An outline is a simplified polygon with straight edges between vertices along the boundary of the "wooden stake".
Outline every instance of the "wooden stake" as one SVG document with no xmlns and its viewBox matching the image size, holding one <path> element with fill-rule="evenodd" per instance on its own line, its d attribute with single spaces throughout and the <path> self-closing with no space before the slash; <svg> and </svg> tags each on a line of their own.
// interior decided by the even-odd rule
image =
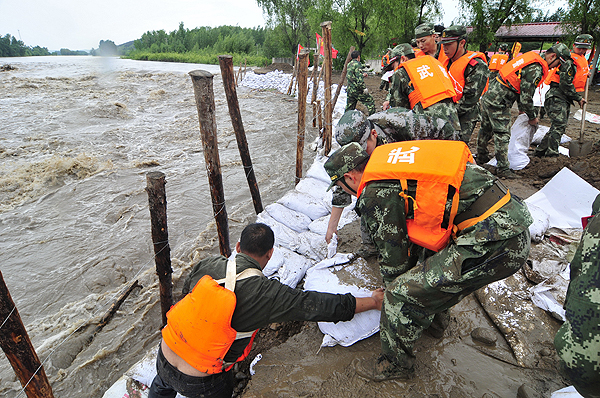
<svg viewBox="0 0 600 398">
<path fill-rule="evenodd" d="M 210 186 L 213 209 L 213 213 L 216 221 L 221 255 L 229 257 L 231 253 L 229 238 L 227 213 L 226 211 L 219 155 L 218 151 L 217 130 L 215 114 L 215 107 L 213 87 L 213 76 L 210 72 L 202 70 L 189 71 L 193 84 L 204 151 L 205 162 Z"/>
<path fill-rule="evenodd" d="M 324 83 L 325 89 L 325 93 L 324 98 L 325 102 L 324 107 L 324 129 L 323 133 L 324 155 L 327 156 L 331 150 L 332 142 L 332 113 L 333 109 L 331 99 L 331 90 L 332 58 L 331 35 L 331 21 L 327 21 L 322 23 L 321 22 L 322 31 L 322 35 L 324 42 L 324 60 L 323 67 L 325 71 Z"/>
<path fill-rule="evenodd" d="M 291 95 L 291 91 L 294 83 L 294 79 L 296 76 L 297 72 L 298 62 L 296 62 L 294 66 L 291 80 L 287 91 L 287 95 Z"/>
<path fill-rule="evenodd" d="M 110 320 L 126 299 L 133 290 L 133 289 L 137 287 L 142 288 L 142 286 L 138 284 L 138 280 L 135 280 L 123 294 L 119 298 L 116 302 L 112 304 L 110 308 L 100 320 L 98 324 L 94 330 L 90 340 L 105 326 L 107 325 Z"/>
<path fill-rule="evenodd" d="M 151 221 L 151 230 L 155 256 L 156 270 L 159 280 L 159 284 L 161 304 L 162 324 L 163 328 L 167 323 L 167 319 L 166 315 L 173 304 L 172 291 L 172 270 L 170 258 L 170 248 L 168 242 L 167 215 L 167 206 L 165 190 L 165 175 L 161 172 L 149 172 L 147 175 L 147 185 L 146 189 L 148 196 Z"/>
<path fill-rule="evenodd" d="M 297 142 L 296 167 L 296 174 L 295 185 L 299 182 L 302 177 L 303 157 L 306 123 L 306 101 L 308 86 L 307 87 L 308 64 L 309 55 L 308 51 L 302 50 L 299 55 L 298 82 L 298 119 Z"/>
<path fill-rule="evenodd" d="M 228 103 L 229 111 L 239 150 L 252 198 L 256 214 L 262 213 L 263 209 L 260 194 L 255 176 L 249 151 L 245 132 L 240 112 L 238 99 L 233 80 L 233 67 L 232 56 L 228 55 L 220 55 L 219 60 L 223 83 Z"/>
<path fill-rule="evenodd" d="M 313 87 L 311 99 L 312 109 L 312 126 L 315 127 L 317 126 L 317 114 L 316 101 L 318 89 L 318 84 L 317 80 L 318 76 L 317 72 L 318 68 L 319 60 L 319 54 L 318 52 L 313 55 L 313 70 L 311 78 L 313 83 Z"/>
<path fill-rule="evenodd" d="M 345 62 L 341 76 L 340 81 L 337 87 L 336 91 L 332 104 L 332 109 L 334 108 L 341 91 L 341 89 L 347 74 L 347 66 L 348 64 L 351 60 L 351 55 L 355 48 L 354 46 L 351 46 L 346 59 Z"/>
<path fill-rule="evenodd" d="M 320 137 L 322 137 L 323 133 L 323 117 L 322 112 L 321 101 L 319 100 L 316 101 L 317 107 L 317 111 L 318 125 Z"/>
<path fill-rule="evenodd" d="M 28 334 L 24 326 L 0 271 L 0 346 L 6 355 L 28 398 L 54 398 L 52 390 L 42 365 L 29 338 Z"/>
</svg>

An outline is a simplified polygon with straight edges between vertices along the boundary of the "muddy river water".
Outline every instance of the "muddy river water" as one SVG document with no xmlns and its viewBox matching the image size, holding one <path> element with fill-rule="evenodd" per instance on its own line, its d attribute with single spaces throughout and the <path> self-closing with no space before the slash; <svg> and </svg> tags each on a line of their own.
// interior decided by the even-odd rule
<svg viewBox="0 0 600 398">
<path fill-rule="evenodd" d="M 195 258 L 217 253 L 218 247 L 193 88 L 188 72 L 200 68 L 215 73 L 214 90 L 220 155 L 231 238 L 234 243 L 244 225 L 255 220 L 254 210 L 237 148 L 218 67 L 214 65 L 177 64 L 88 57 L 33 57 L 1 59 L 17 69 L 0 73 L 0 269 L 57 397 L 100 397 L 106 389 L 159 340 L 160 308 L 154 266 L 147 195 L 145 191 L 147 171 L 165 172 L 169 239 L 176 286 Z M 297 110 L 296 100 L 284 95 L 240 87 L 237 94 L 263 204 L 272 203 L 294 186 Z M 94 323 L 136 278 L 144 288 L 134 290 L 108 325 L 91 339 Z M 25 396 L 5 356 L 0 361 L 0 397 Z M 305 166 L 311 163 L 314 152 L 305 149 Z M 314 132 L 308 132 L 307 142 L 314 140 Z"/>
</svg>

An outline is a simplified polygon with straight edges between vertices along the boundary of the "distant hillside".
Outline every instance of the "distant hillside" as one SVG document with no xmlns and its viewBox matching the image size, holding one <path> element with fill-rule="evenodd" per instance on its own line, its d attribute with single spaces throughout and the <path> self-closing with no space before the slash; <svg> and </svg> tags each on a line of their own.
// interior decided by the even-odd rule
<svg viewBox="0 0 600 398">
<path fill-rule="evenodd" d="M 133 40 L 119 45 L 117 45 L 117 51 L 119 55 L 124 55 L 135 48 L 134 46 L 134 42 Z"/>
</svg>

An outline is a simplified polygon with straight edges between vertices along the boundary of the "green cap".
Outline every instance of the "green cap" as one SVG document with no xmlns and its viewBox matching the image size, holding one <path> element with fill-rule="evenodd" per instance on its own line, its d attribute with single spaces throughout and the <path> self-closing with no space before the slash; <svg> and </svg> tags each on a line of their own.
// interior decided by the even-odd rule
<svg viewBox="0 0 600 398">
<path fill-rule="evenodd" d="M 409 54 L 414 54 L 414 51 L 411 45 L 407 43 L 401 43 L 392 49 L 390 55 L 390 59 L 389 64 L 383 68 L 384 73 L 385 72 L 393 68 L 393 62 L 397 60 L 402 56 L 406 56 Z"/>
<path fill-rule="evenodd" d="M 344 174 L 352 170 L 365 160 L 369 158 L 369 156 L 365 150 L 355 141 L 344 146 L 333 153 L 325 163 L 324 167 L 331 179 L 331 183 L 327 190 L 329 190 L 335 185 L 337 181 L 343 178 Z"/>
<path fill-rule="evenodd" d="M 447 43 L 461 40 L 466 38 L 467 32 L 465 26 L 461 25 L 452 25 L 445 29 L 442 34 L 441 39 L 441 43 Z"/>
<path fill-rule="evenodd" d="M 415 38 L 417 39 L 422 37 L 429 36 L 435 34 L 434 25 L 430 23 L 424 23 L 420 25 L 418 25 L 415 29 Z"/>
<path fill-rule="evenodd" d="M 593 37 L 591 35 L 587 34 L 581 34 L 576 37 L 574 45 L 578 48 L 591 48 L 591 47 L 593 41 Z"/>
<path fill-rule="evenodd" d="M 352 110 L 345 112 L 338 122 L 335 131 L 335 138 L 339 145 L 342 146 L 346 145 L 352 142 L 360 142 L 363 137 L 369 123 L 366 122 L 366 117 L 363 112 L 356 110 Z"/>
<path fill-rule="evenodd" d="M 568 48 L 565 44 L 561 43 L 555 43 L 551 48 L 554 53 L 559 57 L 561 61 L 564 61 L 568 59 L 571 59 L 571 54 Z"/>
</svg>

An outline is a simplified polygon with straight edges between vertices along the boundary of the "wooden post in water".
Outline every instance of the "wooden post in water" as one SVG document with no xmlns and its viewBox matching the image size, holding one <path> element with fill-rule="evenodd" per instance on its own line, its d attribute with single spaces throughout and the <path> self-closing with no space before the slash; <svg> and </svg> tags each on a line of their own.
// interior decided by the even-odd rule
<svg viewBox="0 0 600 398">
<path fill-rule="evenodd" d="M 298 80 L 298 119 L 297 142 L 296 167 L 296 174 L 295 185 L 299 182 L 302 177 L 304 143 L 305 139 L 306 119 L 306 101 L 308 86 L 307 87 L 308 65 L 309 52 L 305 50 L 301 50 L 299 55 Z"/>
<path fill-rule="evenodd" d="M 323 67 L 325 71 L 324 84 L 324 98 L 325 102 L 324 107 L 324 129 L 323 133 L 324 155 L 327 156 L 331 150 L 332 144 L 332 113 L 333 109 L 331 100 L 332 70 L 332 58 L 331 35 L 331 21 L 327 21 L 322 23 L 321 22 L 322 31 L 322 35 L 324 42 L 324 58 Z"/>
<path fill-rule="evenodd" d="M 224 257 L 229 257 L 231 253 L 229 238 L 228 223 L 222 179 L 219 155 L 218 151 L 217 130 L 215 115 L 215 107 L 213 87 L 213 76 L 210 72 L 202 70 L 189 71 L 192 80 L 199 119 L 201 134 L 204 150 L 204 155 L 211 193 L 213 212 L 215 218 L 219 240 L 220 252 Z"/>
<path fill-rule="evenodd" d="M 163 328 L 167 323 L 167 319 L 166 315 L 173 304 L 172 291 L 172 270 L 170 258 L 170 248 L 168 242 L 167 215 L 167 206 L 165 190 L 165 186 L 166 182 L 164 173 L 160 172 L 150 172 L 146 174 L 147 180 L 147 184 L 146 191 L 148 195 L 150 215 L 151 217 L 151 228 L 152 238 L 155 256 L 156 272 L 159 279 L 159 287 L 161 303 L 162 324 Z"/>
<path fill-rule="evenodd" d="M 52 390 L 42 365 L 29 338 L 9 291 L 0 272 L 0 322 L 0 346 L 8 359 L 24 390 L 28 398 L 54 398 Z"/>
<path fill-rule="evenodd" d="M 321 101 L 319 100 L 316 101 L 317 105 L 317 113 L 318 123 L 319 133 L 322 138 L 323 130 L 323 119 Z"/>
<path fill-rule="evenodd" d="M 317 128 L 317 114 L 316 101 L 318 89 L 318 76 L 319 55 L 318 48 L 317 51 L 313 56 L 313 70 L 312 77 L 313 87 L 311 101 L 313 114 L 312 112 L 312 126 Z"/>
<path fill-rule="evenodd" d="M 244 129 L 240 112 L 238 99 L 233 79 L 233 65 L 232 56 L 228 55 L 220 55 L 219 60 L 222 76 L 223 83 L 228 103 L 229 111 L 239 150 L 252 198 L 256 214 L 262 213 L 263 209 L 261 199 L 249 152 L 248 145 Z"/>
<path fill-rule="evenodd" d="M 335 106 L 338 98 L 343 84 L 347 74 L 347 66 L 348 64 L 351 60 L 351 55 L 355 48 L 354 46 L 351 46 L 346 59 L 345 62 L 341 76 L 340 81 L 337 87 L 336 91 L 332 104 L 332 110 Z"/>
</svg>

